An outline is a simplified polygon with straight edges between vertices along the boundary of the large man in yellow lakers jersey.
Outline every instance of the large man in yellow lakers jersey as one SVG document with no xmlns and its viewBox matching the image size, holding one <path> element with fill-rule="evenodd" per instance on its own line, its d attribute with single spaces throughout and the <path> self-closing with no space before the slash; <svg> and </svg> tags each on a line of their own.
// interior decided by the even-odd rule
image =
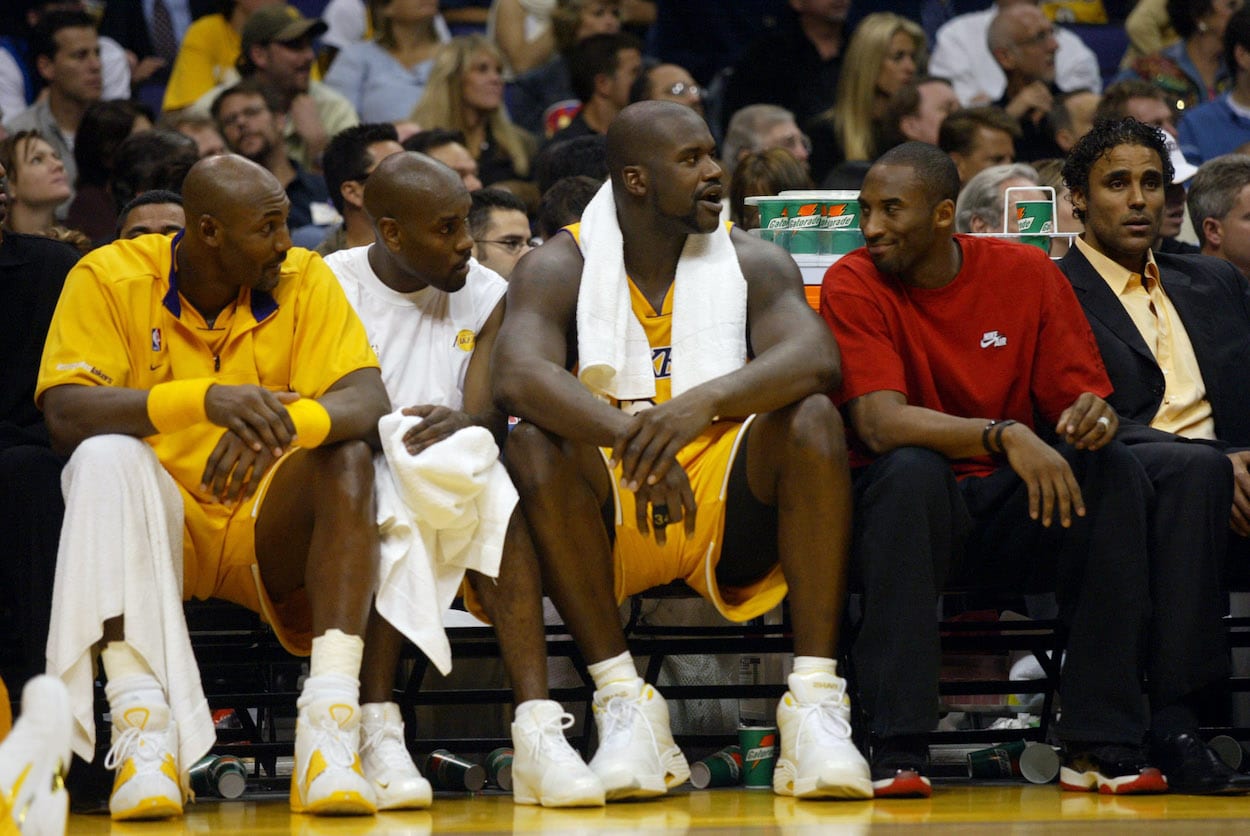
<svg viewBox="0 0 1250 836">
<path fill-rule="evenodd" d="M 867 764 L 850 739 L 849 704 L 833 658 L 844 595 L 850 520 L 850 488 L 842 424 L 826 393 L 840 380 L 838 349 L 805 301 L 797 267 L 780 249 L 720 224 L 721 174 L 709 129 L 695 113 L 676 104 L 651 101 L 622 110 L 606 135 L 611 181 L 589 206 L 582 222 L 522 259 L 511 277 L 505 320 L 498 339 L 493 374 L 496 399 L 522 421 L 508 439 L 505 455 L 537 546 L 547 587 L 591 667 L 600 746 L 590 766 L 600 777 L 610 800 L 661 794 L 688 776 L 686 761 L 674 743 L 663 698 L 638 677 L 618 623 L 617 601 L 653 586 L 681 578 L 731 619 L 746 620 L 774 607 L 789 589 L 797 659 L 778 713 L 782 745 L 773 788 L 782 795 L 868 799 L 873 793 Z M 602 332 L 625 333 L 621 355 L 603 349 Z"/>
<path fill-rule="evenodd" d="M 377 558 L 371 440 L 389 402 L 364 330 L 330 271 L 315 253 L 292 248 L 286 224 L 289 201 L 273 175 L 239 156 L 221 156 L 199 162 L 183 184 L 188 227 L 174 239 L 154 234 L 96 250 L 71 270 L 48 333 L 36 392 L 55 446 L 72 454 L 65 472 L 66 516 L 60 543 L 48 650 L 49 670 L 68 684 L 75 716 L 74 749 L 85 758 L 92 757 L 94 650 L 101 638 L 114 738 L 105 766 L 117 769 L 110 806 L 114 819 L 151 818 L 181 814 L 188 767 L 213 743 L 213 729 L 181 613 L 181 597 L 224 597 L 260 612 L 290 650 L 312 654 L 311 669 L 299 701 L 291 807 L 308 812 L 372 813 L 375 798 L 356 757 L 360 720 L 358 675 Z"/>
</svg>

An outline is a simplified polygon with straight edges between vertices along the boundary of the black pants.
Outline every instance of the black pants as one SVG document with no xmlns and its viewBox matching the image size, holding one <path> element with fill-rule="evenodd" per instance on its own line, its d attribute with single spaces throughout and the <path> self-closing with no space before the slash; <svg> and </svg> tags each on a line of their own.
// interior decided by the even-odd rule
<svg viewBox="0 0 1250 836">
<path fill-rule="evenodd" d="M 863 618 L 853 650 L 861 698 L 874 735 L 881 737 L 927 733 L 936 719 L 939 643 L 934 604 L 946 584 L 1025 591 L 1055 590 L 1068 637 L 1062 685 L 1064 712 L 1059 733 L 1064 740 L 1140 743 L 1145 731 L 1140 685 L 1150 609 L 1148 513 L 1154 498 L 1149 478 L 1136 457 L 1118 441 L 1097 452 L 1082 452 L 1063 444 L 1055 448 L 1070 463 L 1088 511 L 1068 528 L 1046 528 L 1028 519 L 1026 485 L 1006 466 L 986 477 L 956 481 L 944 456 L 923 448 L 901 448 L 855 473 L 854 583 L 864 594 Z"/>
<path fill-rule="evenodd" d="M 0 552 L 4 557 L 0 564 L 0 634 L 5 636 L 12 665 L 6 670 L 9 689 L 16 695 L 25 679 L 44 670 L 54 576 L 63 509 L 60 475 L 64 461 L 46 447 L 29 443 L 0 449 Z"/>
<path fill-rule="evenodd" d="M 1222 589 L 1230 533 L 1228 523 L 1233 493 L 1231 465 L 1224 453 L 1207 445 L 1167 442 L 1133 443 L 1127 448 L 1142 464 L 1153 486 L 1154 501 L 1150 509 L 1149 542 L 1152 615 L 1149 626 L 1146 667 L 1151 706 L 1155 709 L 1170 705 L 1228 676 L 1230 667 L 1226 632 L 1221 620 L 1227 609 Z"/>
</svg>

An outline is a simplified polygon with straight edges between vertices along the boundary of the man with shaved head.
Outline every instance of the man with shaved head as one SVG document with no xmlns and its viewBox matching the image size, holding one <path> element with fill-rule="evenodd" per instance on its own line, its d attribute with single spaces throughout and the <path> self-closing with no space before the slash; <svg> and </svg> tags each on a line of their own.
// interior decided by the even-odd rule
<svg viewBox="0 0 1250 836">
<path fill-rule="evenodd" d="M 536 546 L 547 588 L 590 666 L 600 746 L 589 767 L 601 778 L 609 800 L 660 795 L 685 780 L 690 771 L 671 734 L 665 700 L 638 676 L 617 619 L 617 604 L 630 595 L 681 578 L 733 621 L 762 616 L 790 593 L 796 657 L 789 689 L 778 709 L 781 743 L 773 790 L 787 796 L 865 798 L 873 795 L 867 765 L 851 740 L 849 701 L 834 662 L 849 539 L 849 483 L 842 425 L 826 394 L 840 379 L 838 347 L 805 302 L 796 266 L 782 250 L 720 223 L 721 173 L 709 128 L 695 112 L 674 102 L 646 101 L 626 107 L 607 130 L 610 179 L 575 224 L 522 259 L 510 278 L 507 313 L 497 344 L 492 373 L 496 402 L 522 421 L 509 436 L 505 453 Z"/>
<path fill-rule="evenodd" d="M 391 408 L 422 419 L 401 438 L 408 455 L 415 456 L 466 428 L 486 428 L 502 445 L 507 417 L 496 408 L 490 390 L 489 363 L 504 311 L 505 280 L 471 257 L 473 242 L 467 224 L 471 198 L 459 175 L 445 164 L 420 153 L 402 152 L 381 161 L 364 186 L 364 206 L 374 226 L 374 243 L 333 253 L 327 260 L 361 319 L 379 358 Z M 563 737 L 563 707 L 547 698 L 546 652 L 539 583 L 533 550 L 523 518 L 516 512 L 509 525 L 497 578 L 471 569 L 463 592 L 469 608 L 493 621 L 517 703 L 514 727 L 513 793 L 517 802 L 550 806 L 602 806 L 603 786 Z M 381 809 L 429 805 L 432 791 L 406 751 L 399 707 L 391 700 L 402 638 L 380 598 L 371 619 L 362 693 L 366 743 L 361 752 L 365 774 L 374 784 Z M 377 460 L 378 473 L 403 481 L 402 466 L 388 453 Z M 384 571 L 388 552 L 406 549 L 405 532 L 383 534 Z M 446 584 L 447 600 L 439 600 L 440 611 L 450 605 L 456 586 Z M 426 646 L 419 632 L 404 630 L 417 647 Z M 392 515 L 389 509 L 379 507 L 379 522 Z"/>
<path fill-rule="evenodd" d="M 105 765 L 118 770 L 109 806 L 115 820 L 181 815 L 188 769 L 214 742 L 213 725 L 189 644 L 180 598 L 224 598 L 259 612 L 290 651 L 311 655 L 311 671 L 299 698 L 290 807 L 308 813 L 367 814 L 375 811 L 375 793 L 359 767 L 359 674 L 377 554 L 371 446 L 377 444 L 376 422 L 387 410 L 386 393 L 364 330 L 330 271 L 314 253 L 292 248 L 286 224 L 289 201 L 275 177 L 242 156 L 222 155 L 197 162 L 183 184 L 186 230 L 173 238 L 149 235 L 97 249 L 70 272 L 48 335 L 36 392 L 56 448 L 71 456 L 65 472 L 66 520 L 59 549 L 48 666 L 70 686 L 75 712 L 74 751 L 88 760 L 94 752 L 92 673 L 97 644 L 106 675 L 114 739 Z"/>
</svg>

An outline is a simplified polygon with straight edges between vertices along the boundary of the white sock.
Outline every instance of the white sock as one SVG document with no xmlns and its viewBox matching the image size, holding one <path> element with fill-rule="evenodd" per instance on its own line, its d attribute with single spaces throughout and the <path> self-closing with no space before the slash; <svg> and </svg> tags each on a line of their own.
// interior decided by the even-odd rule
<svg viewBox="0 0 1250 836">
<path fill-rule="evenodd" d="M 517 705 L 514 710 L 514 722 L 522 722 L 528 719 L 529 715 L 541 705 L 547 702 L 546 700 L 527 700 Z"/>
<path fill-rule="evenodd" d="M 332 673 L 314 677 L 310 676 L 306 679 L 297 704 L 298 709 L 302 709 L 311 703 L 324 700 L 353 704 L 359 704 L 359 680 Z"/>
<path fill-rule="evenodd" d="M 587 666 L 597 690 L 605 688 L 609 683 L 635 680 L 639 677 L 632 658 L 627 650 L 615 657 L 591 664 Z"/>
<path fill-rule="evenodd" d="M 106 694 L 111 710 L 117 712 L 136 704 L 169 706 L 163 689 L 146 662 L 131 646 L 123 641 L 108 642 L 101 654 L 101 661 L 107 676 Z"/>
<path fill-rule="evenodd" d="M 836 660 L 830 658 L 803 656 L 795 656 L 793 666 L 793 674 L 802 675 L 820 673 L 825 673 L 836 676 Z"/>
<path fill-rule="evenodd" d="M 828 658 L 799 656 L 795 657 L 793 671 L 788 680 L 789 689 L 799 703 L 804 704 L 820 703 L 833 696 L 836 685 L 832 680 L 836 677 L 836 661 Z"/>
</svg>

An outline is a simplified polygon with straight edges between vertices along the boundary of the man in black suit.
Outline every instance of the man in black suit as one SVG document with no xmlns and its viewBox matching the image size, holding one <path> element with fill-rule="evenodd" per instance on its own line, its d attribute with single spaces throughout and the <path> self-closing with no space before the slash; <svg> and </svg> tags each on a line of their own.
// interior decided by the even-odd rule
<svg viewBox="0 0 1250 836">
<path fill-rule="evenodd" d="M 1152 578 L 1152 604 L 1156 613 L 1177 612 L 1175 601 L 1189 601 L 1191 618 L 1157 619 L 1150 630 L 1151 649 L 1163 647 L 1170 663 L 1151 667 L 1152 754 L 1174 789 L 1192 792 L 1244 791 L 1243 785 L 1195 735 L 1198 711 L 1222 679 L 1226 653 L 1221 617 L 1220 575 L 1227 546 L 1228 506 L 1234 505 L 1234 526 L 1250 531 L 1250 506 L 1245 499 L 1246 463 L 1234 454 L 1239 473 L 1233 491 L 1213 459 L 1224 458 L 1219 432 L 1236 432 L 1250 441 L 1250 395 L 1238 384 L 1250 359 L 1250 301 L 1244 282 L 1228 264 L 1211 258 L 1153 253 L 1173 169 L 1161 130 L 1131 119 L 1101 122 L 1072 149 L 1062 172 L 1084 231 L 1059 265 L 1071 281 L 1099 345 L 1114 391 L 1108 400 L 1128 425 L 1121 437 L 1136 454 L 1155 486 L 1152 539 L 1157 546 L 1169 542 L 1187 553 L 1181 573 L 1155 572 Z M 1206 481 L 1189 478 L 1197 467 L 1207 473 Z"/>
<path fill-rule="evenodd" d="M 1153 180 L 1171 172 L 1166 153 L 1160 157 L 1152 139 L 1162 136 L 1156 128 L 1129 119 L 1101 126 L 1098 135 L 1065 162 L 1064 178 L 1086 231 L 1059 264 L 1071 281 L 1092 326 L 1115 390 L 1110 401 L 1121 416 L 1186 438 L 1204 440 L 1225 449 L 1234 466 L 1235 496 L 1230 525 L 1243 537 L 1250 536 L 1250 448 L 1250 431 L 1250 286 L 1230 263 L 1213 257 L 1152 253 L 1150 243 L 1160 223 Z M 1119 156 L 1141 158 L 1142 176 L 1152 180 L 1141 188 L 1098 180 L 1120 168 L 1124 180 L 1134 176 L 1121 165 L 1110 165 Z M 1119 293 L 1108 277 L 1106 260 L 1120 263 L 1139 278 Z M 1143 285 L 1141 275 L 1157 274 L 1150 288 Z M 1117 203 L 1103 198 L 1117 189 L 1122 196 Z"/>
</svg>

